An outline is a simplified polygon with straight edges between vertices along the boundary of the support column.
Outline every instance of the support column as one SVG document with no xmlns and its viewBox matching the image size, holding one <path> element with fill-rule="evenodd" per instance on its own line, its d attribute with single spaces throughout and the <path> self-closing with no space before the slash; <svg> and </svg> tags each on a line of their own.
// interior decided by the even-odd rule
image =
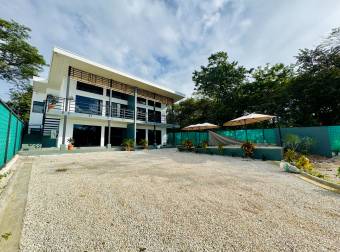
<svg viewBox="0 0 340 252">
<path fill-rule="evenodd" d="M 153 121 L 154 123 L 153 128 L 154 140 L 154 144 L 153 144 L 156 149 L 157 144 L 156 133 L 156 115 L 155 111 L 156 113 L 155 104 L 156 104 L 155 97 L 155 93 L 154 95 L 154 99 L 153 114 Z"/>
<path fill-rule="evenodd" d="M 71 66 L 69 66 L 68 69 L 67 83 L 66 90 L 65 104 L 64 115 L 63 135 L 62 136 L 62 145 L 59 147 L 62 149 L 66 149 L 66 131 L 68 115 L 69 103 L 69 92 L 70 80 L 71 70 Z"/>
<path fill-rule="evenodd" d="M 136 126 L 137 116 L 137 91 L 138 93 L 137 88 L 135 88 L 134 91 L 134 146 L 135 148 L 137 144 L 136 141 L 136 136 L 137 126 L 136 128 L 137 124 Z"/>
<path fill-rule="evenodd" d="M 107 148 L 111 148 L 111 126 L 112 110 L 112 78 L 110 81 L 110 87 L 109 104 L 109 110 L 108 117 L 109 115 L 108 126 L 108 135 L 107 144 Z M 105 135 L 105 130 L 104 133 Z"/>
</svg>

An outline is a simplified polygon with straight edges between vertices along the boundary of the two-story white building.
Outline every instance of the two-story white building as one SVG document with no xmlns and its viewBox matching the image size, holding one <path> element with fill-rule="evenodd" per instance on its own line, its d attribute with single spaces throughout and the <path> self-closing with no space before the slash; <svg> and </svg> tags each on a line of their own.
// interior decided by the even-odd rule
<svg viewBox="0 0 340 252">
<path fill-rule="evenodd" d="M 73 138 L 75 147 L 94 146 L 119 146 L 124 138 L 133 138 L 136 145 L 143 139 L 148 140 L 149 145 L 158 144 L 156 145 L 166 144 L 166 129 L 173 126 L 166 123 L 166 107 L 183 98 L 183 94 L 151 83 L 94 62 L 59 48 L 54 48 L 49 72 L 48 79 L 33 78 L 33 93 L 31 111 L 29 123 L 29 134 L 40 134 L 48 139 L 49 146 L 63 147 L 68 144 L 68 139 Z"/>
</svg>

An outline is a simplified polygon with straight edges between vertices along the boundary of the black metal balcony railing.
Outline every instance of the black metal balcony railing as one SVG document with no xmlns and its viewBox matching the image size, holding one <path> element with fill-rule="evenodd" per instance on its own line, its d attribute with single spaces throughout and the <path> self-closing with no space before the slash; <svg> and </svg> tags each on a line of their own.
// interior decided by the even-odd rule
<svg viewBox="0 0 340 252">
<path fill-rule="evenodd" d="M 85 114 L 109 117 L 109 105 L 101 102 L 97 103 L 89 103 L 72 100 L 68 100 L 68 112 L 80 113 Z M 65 111 L 66 105 L 66 99 L 59 97 L 47 98 L 46 108 L 46 112 L 61 112 Z M 166 123 L 166 115 L 157 114 L 154 118 L 153 114 L 148 113 L 148 117 L 145 112 L 137 111 L 137 120 L 142 121 L 153 123 Z M 115 118 L 130 119 L 134 119 L 134 111 L 129 109 L 123 108 L 118 109 L 117 107 L 113 106 L 111 109 L 111 117 Z"/>
</svg>

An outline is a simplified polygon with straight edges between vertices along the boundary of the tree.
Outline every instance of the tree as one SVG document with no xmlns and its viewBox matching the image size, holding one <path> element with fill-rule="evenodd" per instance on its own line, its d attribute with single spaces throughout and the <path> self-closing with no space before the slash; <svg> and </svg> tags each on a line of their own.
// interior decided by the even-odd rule
<svg viewBox="0 0 340 252">
<path fill-rule="evenodd" d="M 172 107 L 168 109 L 168 114 L 167 121 L 170 123 L 178 123 L 181 128 L 195 123 L 200 123 L 208 121 L 209 122 L 214 121 L 214 117 L 215 113 L 213 113 L 214 109 L 214 102 L 207 98 L 197 97 L 192 97 L 173 105 Z"/>
<path fill-rule="evenodd" d="M 297 76 L 290 87 L 289 92 L 291 95 L 291 108 L 293 112 L 294 120 L 297 125 L 328 125 L 340 123 L 340 116 L 339 114 L 340 108 L 340 40 L 331 39 L 335 37 L 340 38 L 340 29 L 334 29 L 328 39 L 314 49 L 304 49 L 300 51 L 297 57 Z"/>
<path fill-rule="evenodd" d="M 194 71 L 192 80 L 193 79 L 197 93 L 212 100 L 216 106 L 215 108 L 221 113 L 215 115 L 216 120 L 219 121 L 225 120 L 239 114 L 240 113 L 238 105 L 238 88 L 245 80 L 249 71 L 241 65 L 240 67 L 236 61 L 229 62 L 227 52 L 218 52 L 208 57 L 208 66 L 201 66 L 200 71 Z"/>
<path fill-rule="evenodd" d="M 282 121 L 289 121 L 288 109 L 289 107 L 289 95 L 287 94 L 287 90 L 294 76 L 294 71 L 292 66 L 286 66 L 280 63 L 272 66 L 267 64 L 263 67 L 260 66 L 251 72 L 251 81 L 245 82 L 240 88 L 240 102 L 239 106 L 246 112 L 253 112 L 276 115 L 282 117 Z"/>
<path fill-rule="evenodd" d="M 231 98 L 234 94 L 234 92 L 237 88 L 245 79 L 248 72 L 243 66 L 238 66 L 238 63 L 236 61 L 230 62 L 228 60 L 228 56 L 226 52 L 218 52 L 211 55 L 208 59 L 208 66 L 201 66 L 201 71 L 194 71 L 192 80 L 195 82 L 195 87 L 198 93 L 219 101 L 222 101 L 227 98 Z"/>
<path fill-rule="evenodd" d="M 33 89 L 31 85 L 22 85 L 16 89 L 12 89 L 10 95 L 10 101 L 6 103 L 9 106 L 20 116 L 23 121 L 27 122 L 29 119 L 30 110 L 31 104 L 32 93 Z"/>
<path fill-rule="evenodd" d="M 21 114 L 23 120 L 27 121 L 29 117 L 29 113 L 31 104 L 32 88 L 28 81 L 31 77 L 39 75 L 38 74 L 46 64 L 42 55 L 40 55 L 37 48 L 29 44 L 28 40 L 30 38 L 29 33 L 31 30 L 27 27 L 20 24 L 12 20 L 8 21 L 0 18 L 0 79 L 4 80 L 15 85 L 10 92 L 11 101 L 7 104 L 12 107 L 20 116 Z"/>
<path fill-rule="evenodd" d="M 40 55 L 37 48 L 29 44 L 27 41 L 30 37 L 28 32 L 32 31 L 27 27 L 23 26 L 12 20 L 10 22 L 0 18 L 0 79 L 1 79 L 18 84 L 26 83 L 27 80 L 33 76 L 36 76 L 41 71 L 43 66 L 46 64 L 42 55 Z"/>
</svg>

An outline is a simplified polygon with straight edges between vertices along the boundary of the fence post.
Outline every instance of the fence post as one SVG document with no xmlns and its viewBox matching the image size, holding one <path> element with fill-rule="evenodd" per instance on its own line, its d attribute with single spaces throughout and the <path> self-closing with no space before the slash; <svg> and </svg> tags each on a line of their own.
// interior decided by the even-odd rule
<svg viewBox="0 0 340 252">
<path fill-rule="evenodd" d="M 6 145 L 5 149 L 4 162 L 5 165 L 7 163 L 8 149 L 9 141 L 11 126 L 11 119 L 12 113 L 10 110 L 9 112 L 8 128 L 7 133 Z"/>
<path fill-rule="evenodd" d="M 20 120 L 16 119 L 16 128 L 15 135 L 14 146 L 14 150 L 13 155 L 17 154 L 16 153 L 16 149 L 17 137 L 18 125 L 18 121 Z"/>
</svg>

